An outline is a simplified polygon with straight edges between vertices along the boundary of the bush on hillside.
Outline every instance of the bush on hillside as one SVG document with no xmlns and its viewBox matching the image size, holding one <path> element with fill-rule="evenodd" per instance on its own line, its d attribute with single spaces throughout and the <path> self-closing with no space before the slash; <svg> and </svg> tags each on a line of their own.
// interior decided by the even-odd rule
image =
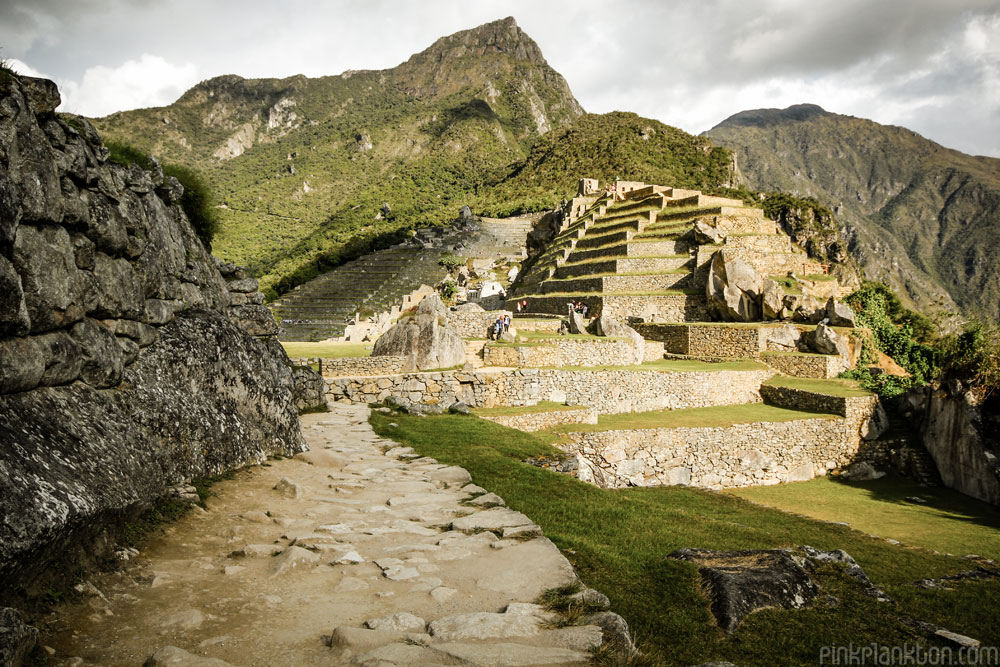
<svg viewBox="0 0 1000 667">
<path fill-rule="evenodd" d="M 848 296 L 846 302 L 856 311 L 858 326 L 868 328 L 872 333 L 872 338 L 877 349 L 887 355 L 912 375 L 908 378 L 886 375 L 872 375 L 868 368 L 875 358 L 866 339 L 863 344 L 862 355 L 856 370 L 850 371 L 844 375 L 859 380 L 864 387 L 885 397 L 896 396 L 912 386 L 927 384 L 936 378 L 940 373 L 944 356 L 941 349 L 929 343 L 934 339 L 934 327 L 928 318 L 903 307 L 901 301 L 889 288 L 882 284 L 866 282 L 861 289 Z"/>
<path fill-rule="evenodd" d="M 210 189 L 197 172 L 184 166 L 168 164 L 162 166 L 164 176 L 172 176 L 180 182 L 184 190 L 180 204 L 205 248 L 211 253 L 213 238 L 219 228 L 219 222 Z M 147 170 L 151 170 L 154 166 L 150 156 L 127 144 L 107 139 L 104 144 L 109 151 L 109 160 L 124 167 L 134 163 Z"/>
<path fill-rule="evenodd" d="M 997 324 L 974 320 L 967 324 L 962 333 L 944 338 L 940 345 L 945 358 L 943 364 L 947 373 L 962 380 L 965 385 L 969 387 L 982 398 L 986 398 L 994 394 L 1000 387 L 1000 328 Z"/>
</svg>

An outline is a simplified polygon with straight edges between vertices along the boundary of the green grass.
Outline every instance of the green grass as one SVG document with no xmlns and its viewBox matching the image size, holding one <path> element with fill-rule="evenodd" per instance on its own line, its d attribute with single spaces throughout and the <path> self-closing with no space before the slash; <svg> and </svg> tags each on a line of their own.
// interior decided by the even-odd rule
<svg viewBox="0 0 1000 667">
<path fill-rule="evenodd" d="M 783 376 L 778 375 L 771 378 L 764 383 L 766 385 L 794 389 L 837 397 L 862 397 L 873 396 L 872 392 L 862 389 L 855 381 L 840 379 L 818 379 Z"/>
<path fill-rule="evenodd" d="M 420 454 L 469 469 L 474 482 L 502 496 L 509 507 L 527 514 L 568 557 L 585 584 L 609 595 L 614 610 L 626 618 L 635 636 L 659 664 L 691 665 L 710 660 L 729 660 L 742 666 L 816 665 L 821 646 L 878 641 L 896 646 L 904 641 L 929 643 L 900 621 L 903 614 L 940 624 L 993 646 L 1000 642 L 1000 628 L 994 620 L 1000 599 L 1000 582 L 956 585 L 954 591 L 915 589 L 910 582 L 969 569 L 968 561 L 897 547 L 841 526 L 754 505 L 731 495 L 680 487 L 601 489 L 566 476 L 520 462 L 527 458 L 560 453 L 532 435 L 473 418 L 449 415 L 428 417 L 372 413 L 371 422 L 378 434 L 413 447 Z M 898 600 L 898 605 L 879 604 L 865 596 L 832 565 L 816 571 L 824 595 L 834 595 L 840 603 L 796 611 L 766 610 L 749 616 L 737 631 L 727 638 L 712 621 L 694 566 L 665 558 L 671 551 L 684 547 L 719 549 L 792 547 L 805 544 L 824 549 L 845 549 L 863 566 L 870 577 Z"/>
<path fill-rule="evenodd" d="M 837 417 L 827 414 L 788 409 L 760 403 L 741 405 L 655 411 L 640 413 L 629 413 L 598 416 L 598 424 L 583 424 L 559 425 L 549 430 L 554 433 L 585 432 L 638 429 L 675 428 L 726 427 L 742 424 L 748 424 L 760 422 L 783 422 L 804 419 L 832 419 Z"/>
<path fill-rule="evenodd" d="M 537 405 L 531 406 L 510 406 L 490 408 L 477 408 L 473 410 L 474 414 L 482 416 L 509 416 L 547 412 L 584 409 L 584 406 L 574 406 L 548 401 L 541 401 Z"/>
<path fill-rule="evenodd" d="M 729 490 L 732 494 L 760 504 L 827 521 L 846 521 L 855 529 L 883 537 L 897 540 L 906 545 L 934 549 L 959 555 L 974 554 L 1000 560 L 1000 515 L 995 507 L 950 489 L 924 487 L 909 479 L 894 474 L 881 479 L 863 482 L 843 482 L 827 477 L 776 487 L 757 487 Z M 924 498 L 927 504 L 913 503 L 905 499 L 914 496 Z"/>
<path fill-rule="evenodd" d="M 307 342 L 281 342 L 289 357 L 310 358 L 331 358 L 364 357 L 369 356 L 373 345 L 369 343 L 308 342 Z"/>
</svg>

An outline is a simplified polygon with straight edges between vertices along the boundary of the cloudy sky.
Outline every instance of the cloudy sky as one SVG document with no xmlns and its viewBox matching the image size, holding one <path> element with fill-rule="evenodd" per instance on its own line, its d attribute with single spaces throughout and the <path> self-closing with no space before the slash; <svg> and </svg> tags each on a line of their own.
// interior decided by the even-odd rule
<svg viewBox="0 0 1000 667">
<path fill-rule="evenodd" d="M 248 77 L 337 74 L 347 69 L 390 68 L 444 35 L 510 15 L 538 43 L 550 64 L 564 75 L 587 111 L 629 110 L 698 133 L 741 110 L 812 102 L 832 111 L 908 127 L 944 145 L 970 153 L 1000 157 L 1000 0 L 460 0 L 0 0 L 0 55 L 24 73 L 42 74 L 59 82 L 65 100 L 61 110 L 96 116 L 123 109 L 167 104 L 200 80 L 229 72 Z"/>
</svg>

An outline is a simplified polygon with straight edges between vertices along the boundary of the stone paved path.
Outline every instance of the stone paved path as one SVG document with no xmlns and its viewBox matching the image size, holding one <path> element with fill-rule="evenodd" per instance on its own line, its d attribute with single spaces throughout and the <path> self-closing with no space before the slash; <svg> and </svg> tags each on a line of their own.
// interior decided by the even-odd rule
<svg viewBox="0 0 1000 667">
<path fill-rule="evenodd" d="M 524 515 L 489 504 L 503 500 L 491 495 L 477 496 L 482 508 L 461 503 L 482 490 L 471 485 L 465 469 L 443 466 L 376 436 L 367 423 L 367 407 L 337 405 L 333 412 L 302 417 L 311 452 L 238 474 L 236 479 L 218 484 L 206 511 L 196 511 L 171 526 L 122 572 L 97 579 L 88 602 L 67 609 L 60 622 L 67 630 L 43 640 L 56 650 L 54 664 L 140 665 L 155 653 L 150 665 L 400 665 L 404 664 L 483 665 L 586 664 L 588 647 L 602 642 L 601 629 L 593 625 L 553 628 L 554 618 L 532 603 L 542 591 L 576 580 L 570 564 Z"/>
</svg>

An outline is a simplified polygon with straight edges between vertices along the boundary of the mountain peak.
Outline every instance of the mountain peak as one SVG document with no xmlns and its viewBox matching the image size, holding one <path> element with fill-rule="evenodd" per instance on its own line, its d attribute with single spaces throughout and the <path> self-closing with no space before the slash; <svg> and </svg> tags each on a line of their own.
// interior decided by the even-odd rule
<svg viewBox="0 0 1000 667">
<path fill-rule="evenodd" d="M 730 126 L 747 126 L 766 127 L 788 122 L 809 120 L 819 116 L 835 115 L 814 104 L 804 103 L 790 106 L 784 109 L 770 108 L 742 111 L 729 117 L 718 124 L 713 129 Z"/>
<path fill-rule="evenodd" d="M 547 64 L 538 45 L 519 27 L 512 15 L 504 18 L 440 38 L 425 50 L 411 57 L 409 62 L 434 58 L 439 60 L 469 56 L 480 56 L 492 53 L 501 53 L 506 54 L 515 60 L 530 62 L 537 65 Z"/>
</svg>

